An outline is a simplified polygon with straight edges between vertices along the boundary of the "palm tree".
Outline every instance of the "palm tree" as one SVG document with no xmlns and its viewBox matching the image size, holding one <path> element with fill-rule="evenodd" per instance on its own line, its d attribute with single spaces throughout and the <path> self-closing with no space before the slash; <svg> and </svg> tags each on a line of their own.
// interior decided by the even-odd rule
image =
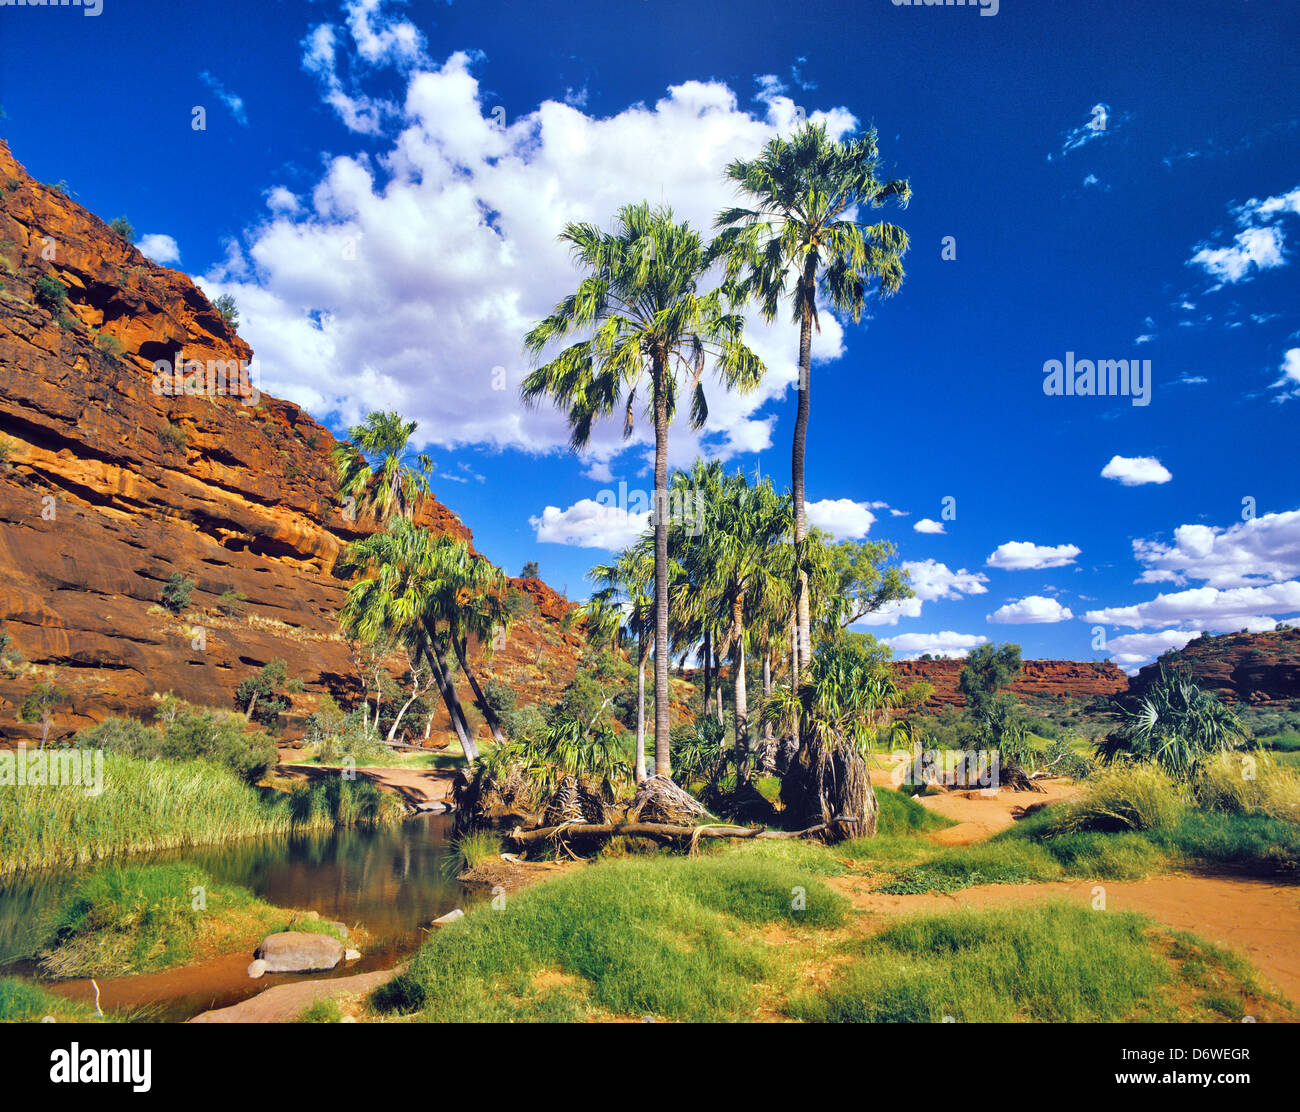
<svg viewBox="0 0 1300 1112">
<path fill-rule="evenodd" d="M 587 577 L 603 585 L 580 610 L 587 619 L 589 636 L 615 643 L 623 633 L 635 638 L 637 645 L 638 696 L 634 779 L 639 784 L 646 776 L 645 745 L 645 671 L 649 654 L 655 647 L 654 605 L 651 590 L 653 580 L 653 551 L 647 552 L 644 545 L 634 545 L 619 553 L 613 563 L 595 566 Z"/>
<path fill-rule="evenodd" d="M 793 521 L 790 498 L 777 495 L 768 479 L 751 487 L 742 473 L 722 478 L 720 465 L 697 463 L 691 475 L 677 474 L 673 485 L 684 493 L 692 488 L 708 492 L 704 505 L 709 528 L 696 537 L 687 537 L 682 524 L 673 524 L 670 538 L 692 576 L 695 593 L 721 609 L 723 638 L 718 646 L 719 654 L 731 653 L 735 718 L 735 745 L 738 786 L 747 780 L 750 742 L 746 660 L 747 643 L 751 641 L 750 621 L 754 616 L 752 594 L 773 594 L 778 588 L 766 580 L 778 573 L 779 562 L 772 554 L 788 535 Z"/>
<path fill-rule="evenodd" d="M 675 414 L 679 388 L 689 391 L 692 426 L 702 427 L 709 411 L 701 377 L 710 358 L 726 387 L 750 390 L 763 378 L 764 366 L 743 341 L 743 317 L 731 308 L 738 293 L 731 283 L 703 294 L 698 290 L 713 260 L 701 237 L 685 223 L 675 223 L 671 210 L 640 203 L 620 208 L 611 233 L 590 224 L 569 223 L 559 238 L 571 246 L 575 261 L 589 272 L 577 289 L 529 332 L 524 342 L 535 361 L 549 345 L 578 331 L 591 333 L 530 373 L 521 390 L 526 401 L 536 403 L 545 396 L 568 410 L 572 447 L 577 451 L 588 443 L 595 420 L 622 410 L 625 437 L 632 433 L 639 389 L 653 420 L 655 436 L 655 774 L 670 777 L 667 512 L 668 428 Z"/>
<path fill-rule="evenodd" d="M 351 584 L 339 618 L 347 634 L 368 643 L 384 636 L 405 640 L 413 652 L 426 657 L 467 761 L 471 764 L 480 756 L 450 675 L 446 651 L 448 637 L 438 629 L 441 603 L 439 595 L 445 595 L 446 576 L 440 567 L 444 556 L 428 531 L 399 516 L 383 531 L 372 534 L 350 545 L 343 563 L 347 569 L 365 569 L 369 574 Z"/>
<path fill-rule="evenodd" d="M 408 464 L 410 438 L 418 427 L 417 421 L 406 422 L 397 412 L 375 412 L 368 413 L 363 423 L 347 430 L 353 443 L 341 444 L 334 449 L 333 456 L 339 482 L 339 492 L 342 497 L 354 499 L 359 515 L 370 510 L 382 526 L 395 515 L 411 519 L 422 495 L 429 491 L 428 475 L 433 465 L 429 456 L 422 454 L 415 457 L 415 467 Z M 367 455 L 377 457 L 376 467 L 368 462 Z"/>
<path fill-rule="evenodd" d="M 512 618 L 503 601 L 508 584 L 504 574 L 484 558 L 471 552 L 466 540 L 443 535 L 433 541 L 435 586 L 431 596 L 429 615 L 435 626 L 443 626 L 461 669 L 470 685 L 477 703 L 497 744 L 505 741 L 505 730 L 495 710 L 485 696 L 469 660 L 468 641 L 471 636 L 478 640 L 484 657 L 490 657 L 497 632 L 507 630 Z"/>
<path fill-rule="evenodd" d="M 855 322 L 860 319 L 866 296 L 873 282 L 882 296 L 897 292 L 904 276 L 902 257 L 909 245 L 905 231 L 889 223 L 864 224 L 857 218 L 863 208 L 878 208 L 893 198 L 905 207 L 912 195 L 907 180 L 877 178 L 878 149 L 875 129 L 858 138 L 839 143 L 829 138 L 825 124 L 808 122 L 787 139 L 772 138 L 757 159 L 730 162 L 725 173 L 751 201 L 753 207 L 733 207 L 718 214 L 715 224 L 723 230 L 714 247 L 727 258 L 729 278 L 746 272 L 745 288 L 757 298 L 766 320 L 774 319 L 784 298 L 790 301 L 793 320 L 800 328 L 798 398 L 792 450 L 792 473 L 796 548 L 802 564 L 807 525 L 805 506 L 805 453 L 810 404 L 811 345 L 813 330 L 819 331 L 817 300 L 819 291 L 834 308 L 849 313 Z M 806 667 L 812 652 L 807 577 L 801 567 L 797 603 L 798 667 Z"/>
</svg>

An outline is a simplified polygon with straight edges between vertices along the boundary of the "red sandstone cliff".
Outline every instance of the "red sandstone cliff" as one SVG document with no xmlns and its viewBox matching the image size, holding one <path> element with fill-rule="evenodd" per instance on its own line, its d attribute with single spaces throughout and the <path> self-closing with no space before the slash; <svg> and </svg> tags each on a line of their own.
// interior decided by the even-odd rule
<svg viewBox="0 0 1300 1112">
<path fill-rule="evenodd" d="M 282 657 L 309 692 L 351 690 L 353 666 L 334 622 L 345 588 L 332 572 L 344 545 L 374 526 L 345 520 L 335 501 L 330 452 L 336 443 L 330 432 L 292 403 L 264 395 L 256 406 L 237 396 L 195 397 L 158 395 L 153 388 L 155 360 L 249 360 L 253 354 L 187 276 L 156 265 L 61 191 L 33 181 L 0 141 L 0 617 L 28 664 L 13 674 L 0 667 L 0 738 L 38 737 L 41 728 L 16 722 L 16 709 L 38 678 L 55 682 L 70 693 L 50 735 L 55 738 L 112 714 L 149 715 L 154 693 L 171 691 L 203 705 L 228 706 L 238 683 L 270 659 Z M 540 581 L 515 581 L 538 605 L 497 658 L 499 669 L 524 665 L 544 642 L 551 648 L 547 673 L 530 678 L 539 695 L 573 678 L 576 638 L 555 626 L 569 606 Z M 178 618 L 158 606 L 163 585 L 174 571 L 196 581 L 188 613 Z M 470 533 L 450 510 L 431 498 L 422 513 L 423 524 L 469 539 Z M 69 289 L 64 310 L 42 306 L 36 283 L 49 275 Z M 216 601 L 226 591 L 242 592 L 248 600 L 243 614 L 223 615 Z"/>
<path fill-rule="evenodd" d="M 1132 691 L 1140 692 L 1156 679 L 1161 666 L 1178 668 L 1204 689 L 1211 690 L 1228 700 L 1260 704 L 1300 700 L 1300 629 L 1283 629 L 1274 631 L 1202 636 L 1190 642 L 1182 649 L 1166 654 L 1160 660 L 1142 668 L 1132 681 Z"/>
<path fill-rule="evenodd" d="M 1126 692 L 1129 678 L 1111 661 L 1087 662 L 1049 660 L 1026 660 L 1022 675 L 1007 689 L 1020 698 L 1041 697 L 1057 698 L 1062 697 L 1091 699 Z M 900 689 L 918 681 L 931 682 L 935 690 L 924 708 L 935 712 L 946 705 L 965 706 L 966 700 L 958 685 L 964 661 L 959 659 L 893 661 L 896 682 Z"/>
</svg>

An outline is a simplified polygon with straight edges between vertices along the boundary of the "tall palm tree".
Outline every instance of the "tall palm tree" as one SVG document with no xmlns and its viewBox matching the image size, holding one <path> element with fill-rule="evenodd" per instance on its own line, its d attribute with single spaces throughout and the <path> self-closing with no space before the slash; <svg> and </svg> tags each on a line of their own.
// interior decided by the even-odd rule
<svg viewBox="0 0 1300 1112">
<path fill-rule="evenodd" d="M 434 556 L 433 569 L 435 585 L 431 595 L 429 614 L 435 626 L 445 627 L 448 639 L 495 741 L 501 744 L 505 739 L 504 728 L 495 710 L 485 696 L 469 660 L 468 643 L 471 636 L 477 640 L 485 657 L 491 657 L 496 634 L 508 628 L 511 620 L 504 598 L 508 583 L 503 573 L 484 558 L 473 553 L 464 539 L 443 535 L 433 541 Z"/>
<path fill-rule="evenodd" d="M 613 642 L 623 635 L 634 638 L 637 646 L 638 695 L 634 774 L 637 784 L 646 778 L 645 739 L 645 676 L 647 659 L 655 646 L 655 624 L 652 588 L 654 580 L 653 550 L 641 545 L 633 545 L 619 553 L 612 563 L 595 566 L 587 577 L 602 585 L 582 609 L 584 616 L 589 616 L 589 632 Z"/>
<path fill-rule="evenodd" d="M 446 652 L 449 635 L 438 628 L 446 592 L 443 548 L 427 531 L 398 516 L 386 528 L 350 545 L 343 564 L 348 569 L 368 572 L 350 586 L 339 618 L 347 634 L 369 643 L 386 635 L 406 642 L 415 653 L 425 656 L 469 764 L 480 756 L 451 678 Z"/>
<path fill-rule="evenodd" d="M 590 224 L 569 223 L 559 238 L 570 245 L 576 263 L 588 271 L 578 287 L 528 333 L 524 343 L 535 361 L 554 342 L 578 332 L 590 334 L 531 372 L 521 388 L 526 401 L 537 404 L 544 397 L 567 409 L 573 449 L 587 445 L 594 421 L 622 409 L 625 437 L 632 433 L 639 389 L 653 420 L 655 439 L 655 774 L 670 777 L 670 761 L 667 512 L 668 431 L 681 389 L 689 391 L 692 426 L 702 427 L 709 411 L 701 377 L 710 360 L 726 388 L 752 389 L 763 377 L 764 365 L 743 341 L 744 318 L 732 308 L 737 294 L 732 282 L 702 294 L 699 287 L 714 260 L 701 238 L 687 223 L 675 223 L 671 210 L 642 203 L 624 206 L 617 214 L 612 233 Z"/>
<path fill-rule="evenodd" d="M 341 444 L 334 449 L 333 458 L 339 482 L 339 492 L 342 497 L 354 499 L 358 514 L 371 511 L 382 526 L 395 515 L 412 518 L 421 496 L 429 491 L 428 475 L 433 466 L 430 456 L 418 454 L 412 467 L 408 444 L 419 423 L 415 421 L 405 421 L 397 412 L 375 412 L 368 413 L 363 423 L 348 430 L 352 443 Z M 367 456 L 376 458 L 374 466 L 369 461 Z"/>
<path fill-rule="evenodd" d="M 735 718 L 735 742 L 738 784 L 747 781 L 750 748 L 746 653 L 753 636 L 749 626 L 754 615 L 753 596 L 776 591 L 776 587 L 764 581 L 778 573 L 779 564 L 773 554 L 789 535 L 793 517 L 790 499 L 777 494 L 768 479 L 751 487 L 742 473 L 722 478 L 720 466 L 698 463 L 690 476 L 679 472 L 674 478 L 676 487 L 689 490 L 694 480 L 707 493 L 704 507 L 710 527 L 695 537 L 687 537 L 682 524 L 674 524 L 671 535 L 685 552 L 682 562 L 691 570 L 697 595 L 713 600 L 724 616 L 723 639 L 718 647 L 720 654 L 731 653 Z"/>
<path fill-rule="evenodd" d="M 757 159 L 730 162 L 725 174 L 750 201 L 751 207 L 736 206 L 719 213 L 714 223 L 722 230 L 714 249 L 727 257 L 729 277 L 745 272 L 745 288 L 756 297 L 767 320 L 775 319 L 782 300 L 787 300 L 800 330 L 798 396 L 792 451 L 792 474 L 796 546 L 801 562 L 807 529 L 805 505 L 805 454 L 810 405 L 811 342 L 814 330 L 819 331 L 817 300 L 819 291 L 835 309 L 849 313 L 855 322 L 860 319 L 867 293 L 874 284 L 881 295 L 896 293 L 904 277 L 902 261 L 909 240 L 902 228 L 883 222 L 868 225 L 858 220 L 863 208 L 879 208 L 891 199 L 906 207 L 912 193 L 906 179 L 881 180 L 877 175 L 878 153 L 876 131 L 842 142 L 830 140 L 824 123 L 807 122 L 789 138 L 772 138 Z M 807 667 L 812 650 L 807 577 L 801 569 L 797 602 L 798 666 Z"/>
</svg>

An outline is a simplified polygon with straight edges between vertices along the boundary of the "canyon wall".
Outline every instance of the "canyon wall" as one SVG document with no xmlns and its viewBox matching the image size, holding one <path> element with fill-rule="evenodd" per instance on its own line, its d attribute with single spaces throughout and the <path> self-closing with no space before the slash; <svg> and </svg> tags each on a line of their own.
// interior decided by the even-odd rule
<svg viewBox="0 0 1300 1112">
<path fill-rule="evenodd" d="M 235 686 L 277 656 L 310 694 L 328 690 L 345 697 L 357 689 L 350 654 L 335 625 L 346 586 L 333 572 L 345 545 L 375 528 L 372 520 L 349 521 L 337 503 L 331 460 L 334 436 L 295 404 L 264 395 L 172 396 L 155 391 L 155 360 L 248 361 L 253 352 L 186 275 L 153 264 L 128 242 L 58 189 L 33 181 L 0 141 L 0 619 L 24 661 L 0 667 L 0 739 L 39 738 L 41 725 L 17 722 L 17 712 L 36 681 L 54 682 L 68 693 L 50 736 L 58 738 L 109 715 L 149 715 L 157 694 L 171 691 L 200 705 L 231 706 Z M 529 666 L 544 643 L 553 657 L 545 673 L 524 680 L 521 702 L 554 693 L 573 676 L 578 640 L 558 625 L 570 605 L 538 580 L 514 581 L 535 602 L 496 659 L 498 667 Z M 473 540 L 459 518 L 435 499 L 428 499 L 417 520 L 435 530 Z M 179 617 L 159 606 L 162 588 L 174 571 L 196 583 L 188 606 Z M 63 306 L 40 293 L 41 278 L 54 278 L 68 290 Z"/>
</svg>

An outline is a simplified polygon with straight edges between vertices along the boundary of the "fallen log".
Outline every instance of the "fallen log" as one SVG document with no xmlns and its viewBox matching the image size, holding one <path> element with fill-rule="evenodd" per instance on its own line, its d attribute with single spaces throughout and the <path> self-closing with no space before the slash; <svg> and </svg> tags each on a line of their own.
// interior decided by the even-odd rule
<svg viewBox="0 0 1300 1112">
<path fill-rule="evenodd" d="M 684 838 L 693 842 L 701 838 L 768 839 L 792 839 L 822 832 L 835 823 L 857 823 L 857 818 L 842 817 L 798 831 L 771 831 L 759 826 L 741 827 L 722 825 L 679 826 L 660 823 L 636 822 L 610 823 L 565 823 L 524 831 L 517 827 L 508 836 L 511 841 L 523 846 L 554 838 L 631 836 L 673 841 Z"/>
</svg>

